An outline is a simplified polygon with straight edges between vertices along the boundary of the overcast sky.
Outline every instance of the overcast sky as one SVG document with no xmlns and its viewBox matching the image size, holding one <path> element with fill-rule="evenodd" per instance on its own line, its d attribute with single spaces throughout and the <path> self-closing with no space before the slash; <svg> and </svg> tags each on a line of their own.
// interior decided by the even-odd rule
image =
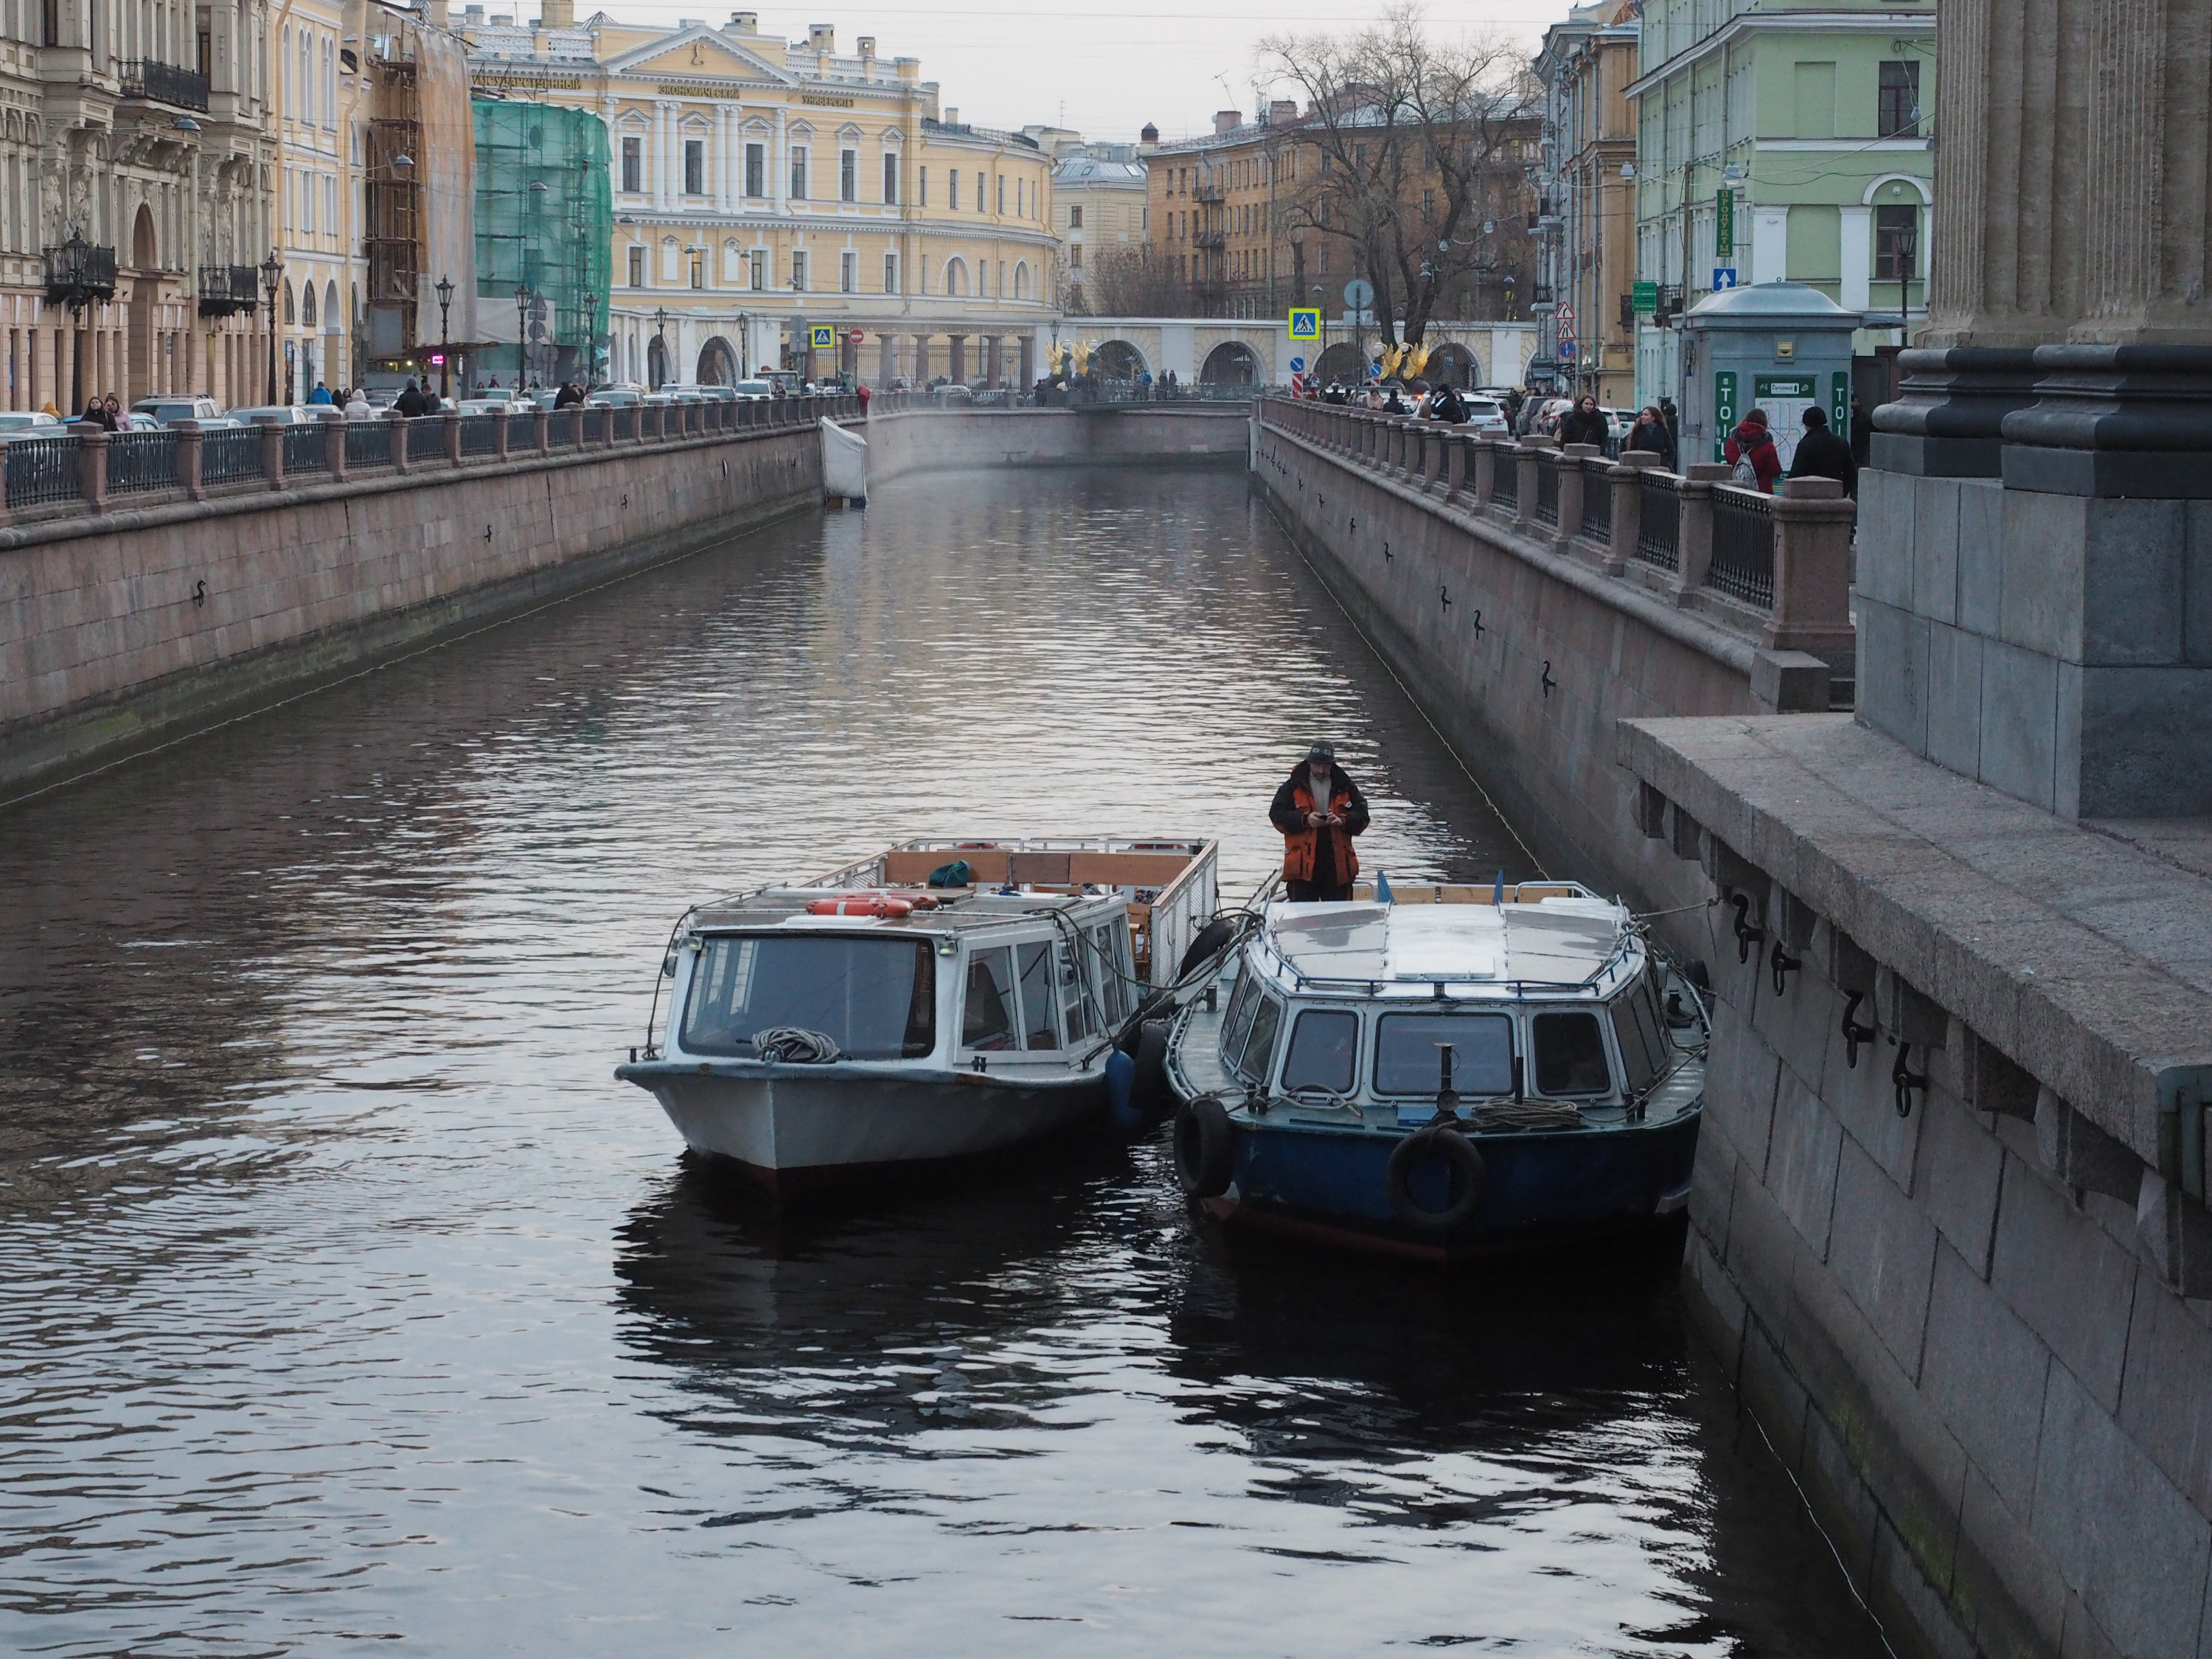
<svg viewBox="0 0 2212 1659">
<path fill-rule="evenodd" d="M 954 0 L 893 6 L 822 4 L 795 9 L 750 1 L 759 10 L 763 33 L 801 40 L 810 23 L 832 22 L 842 52 L 861 34 L 876 35 L 880 56 L 915 56 L 962 119 L 1011 130 L 1034 122 L 1072 127 L 1097 140 L 1133 142 L 1149 119 L 1167 140 L 1207 131 L 1217 108 L 1253 109 L 1254 40 L 1273 30 L 1346 32 L 1373 20 L 1376 12 L 1340 0 L 1133 0 L 1123 7 L 1091 0 L 1036 0 L 1013 6 L 999 0 Z M 1425 7 L 1431 27 L 1443 33 L 1488 26 L 1505 28 L 1534 49 L 1546 27 L 1566 15 L 1568 0 L 1459 0 Z M 702 9 L 706 0 L 643 5 L 615 0 L 584 0 L 579 16 L 600 8 L 625 21 L 673 22 L 687 15 L 726 23 L 732 6 Z"/>
</svg>

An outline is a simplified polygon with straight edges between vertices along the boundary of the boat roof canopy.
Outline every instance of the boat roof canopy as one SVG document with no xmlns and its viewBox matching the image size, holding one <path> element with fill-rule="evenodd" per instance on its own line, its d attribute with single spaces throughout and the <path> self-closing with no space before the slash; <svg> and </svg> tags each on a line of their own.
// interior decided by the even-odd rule
<svg viewBox="0 0 2212 1659">
<path fill-rule="evenodd" d="M 1530 902 L 1475 903 L 1282 902 L 1269 906 L 1264 939 L 1290 988 L 1426 995 L 1446 985 L 1521 990 L 1609 994 L 1638 969 L 1643 955 L 1631 915 L 1623 905 L 1579 890 Z"/>
</svg>

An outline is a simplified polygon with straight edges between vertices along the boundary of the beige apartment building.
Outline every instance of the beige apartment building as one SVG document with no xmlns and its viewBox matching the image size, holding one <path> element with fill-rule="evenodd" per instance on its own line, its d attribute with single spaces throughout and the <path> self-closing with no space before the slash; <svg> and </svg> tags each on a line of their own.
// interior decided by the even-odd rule
<svg viewBox="0 0 2212 1659">
<path fill-rule="evenodd" d="M 1593 392 L 1606 407 L 1625 406 L 1635 398 L 1637 319 L 1633 306 L 1638 228 L 1636 198 L 1637 114 L 1626 89 L 1639 75 L 1639 0 L 1602 0 L 1580 8 L 1547 31 L 1534 68 L 1545 90 L 1539 229 L 1545 288 L 1534 307 L 1546 325 L 1535 367 L 1563 391 Z"/>
<path fill-rule="evenodd" d="M 756 12 L 733 12 L 724 25 L 626 26 L 600 13 L 577 25 L 572 0 L 547 0 L 543 20 L 526 24 L 470 6 L 461 23 L 477 96 L 532 100 L 594 112 L 608 128 L 615 222 L 611 289 L 599 358 L 608 378 L 643 383 L 720 381 L 779 365 L 814 376 L 842 372 L 876 382 L 939 377 L 994 385 L 1036 374 L 1038 329 L 1051 315 L 1058 275 L 1051 201 L 1051 157 L 1033 138 L 962 122 L 913 57 L 884 58 L 869 35 L 841 53 L 832 26 L 815 24 L 799 41 L 763 34 Z M 487 319 L 498 316 L 497 295 L 480 295 Z M 823 328 L 835 347 L 813 344 Z"/>
</svg>

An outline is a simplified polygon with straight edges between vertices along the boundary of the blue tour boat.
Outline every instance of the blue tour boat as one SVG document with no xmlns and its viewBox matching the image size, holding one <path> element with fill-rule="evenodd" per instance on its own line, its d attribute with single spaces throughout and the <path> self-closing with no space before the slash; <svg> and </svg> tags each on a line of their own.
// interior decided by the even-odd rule
<svg viewBox="0 0 2212 1659">
<path fill-rule="evenodd" d="M 1686 1206 L 1701 1109 L 1708 1018 L 1695 987 L 1655 953 L 1626 908 L 1567 881 L 1504 884 L 1359 890 L 1352 902 L 1264 902 L 1258 923 L 1222 961 L 1216 982 L 1190 994 L 1170 1030 L 1165 1069 L 1176 1100 L 1175 1161 L 1182 1188 L 1220 1218 L 1437 1261 L 1655 1228 Z"/>
</svg>

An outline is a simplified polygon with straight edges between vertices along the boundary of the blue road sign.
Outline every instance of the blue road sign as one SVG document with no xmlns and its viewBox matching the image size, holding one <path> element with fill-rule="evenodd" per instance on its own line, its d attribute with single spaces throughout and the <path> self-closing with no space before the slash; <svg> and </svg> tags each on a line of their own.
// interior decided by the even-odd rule
<svg viewBox="0 0 2212 1659">
<path fill-rule="evenodd" d="M 1736 268 L 1731 267 L 1715 267 L 1713 274 L 1712 288 L 1716 291 L 1731 289 L 1738 286 Z"/>
<path fill-rule="evenodd" d="M 1306 361 L 1304 357 L 1294 355 L 1290 360 L 1289 367 L 1293 373 L 1303 372 L 1306 367 Z"/>
</svg>

